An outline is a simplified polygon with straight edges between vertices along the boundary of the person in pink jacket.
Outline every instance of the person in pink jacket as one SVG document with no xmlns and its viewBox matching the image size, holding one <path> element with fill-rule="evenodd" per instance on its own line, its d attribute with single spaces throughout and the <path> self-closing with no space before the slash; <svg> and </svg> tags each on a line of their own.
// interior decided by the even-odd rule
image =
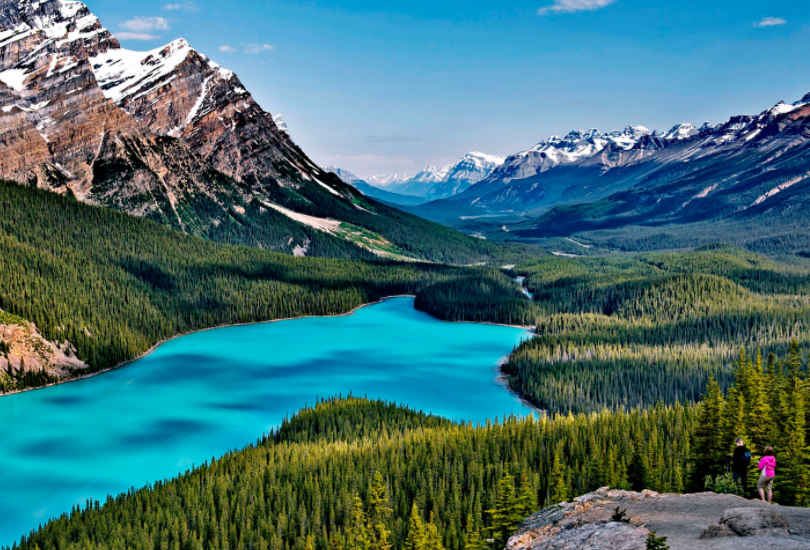
<svg viewBox="0 0 810 550">
<path fill-rule="evenodd" d="M 758 461 L 758 468 L 761 472 L 757 485 L 760 496 L 763 502 L 766 502 L 765 493 L 767 490 L 767 502 L 772 504 L 773 488 L 773 482 L 775 475 L 776 460 L 774 454 L 774 449 L 770 446 L 766 446 L 764 456 Z"/>
</svg>

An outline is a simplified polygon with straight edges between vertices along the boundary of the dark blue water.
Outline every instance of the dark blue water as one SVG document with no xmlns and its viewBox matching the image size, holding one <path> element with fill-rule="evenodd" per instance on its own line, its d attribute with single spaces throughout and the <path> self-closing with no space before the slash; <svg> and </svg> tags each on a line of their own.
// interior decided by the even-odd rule
<svg viewBox="0 0 810 550">
<path fill-rule="evenodd" d="M 253 442 L 279 424 L 283 418 L 319 398 L 340 394 L 383 398 L 456 419 L 479 421 L 510 413 L 526 414 L 531 412 L 496 381 L 496 363 L 528 334 L 521 328 L 442 322 L 413 309 L 413 298 L 395 298 L 361 309 L 350 316 L 293 320 L 204 331 L 166 342 L 151 354 L 123 368 L 77 382 L 0 398 L 0 545 L 10 544 L 35 526 L 90 498 L 98 499 L 177 474 L 212 457 Z"/>
</svg>

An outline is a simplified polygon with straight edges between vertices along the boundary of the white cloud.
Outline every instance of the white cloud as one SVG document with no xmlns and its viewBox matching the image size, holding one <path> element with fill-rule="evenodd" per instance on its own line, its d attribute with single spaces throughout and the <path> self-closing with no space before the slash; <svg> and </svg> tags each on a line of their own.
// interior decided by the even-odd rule
<svg viewBox="0 0 810 550">
<path fill-rule="evenodd" d="M 180 10 L 185 11 L 198 11 L 199 9 L 198 5 L 194 2 L 188 1 L 189 2 L 176 3 L 172 3 L 164 5 L 162 9 L 172 11 Z"/>
<path fill-rule="evenodd" d="M 171 28 L 167 19 L 160 17 L 148 17 L 136 16 L 136 17 L 119 25 L 122 29 L 136 33 L 142 33 L 157 30 L 170 30 Z"/>
<path fill-rule="evenodd" d="M 244 48 L 244 54 L 257 54 L 263 51 L 274 50 L 273 46 L 266 44 L 256 44 L 250 43 L 252 44 L 243 44 Z"/>
<path fill-rule="evenodd" d="M 219 47 L 219 51 L 225 53 L 232 53 L 236 52 L 236 48 L 233 47 L 229 45 L 223 45 Z"/>
<path fill-rule="evenodd" d="M 782 25 L 786 24 L 786 20 L 782 18 L 774 17 L 765 17 L 761 20 L 753 25 L 758 28 Z"/>
<path fill-rule="evenodd" d="M 162 37 L 154 35 L 148 33 L 132 32 L 125 32 L 116 32 L 115 34 L 116 38 L 119 38 L 125 40 L 154 40 Z"/>
<path fill-rule="evenodd" d="M 552 5 L 538 9 L 537 14 L 542 16 L 552 12 L 559 13 L 573 13 L 583 11 L 594 11 L 605 7 L 615 2 L 617 0 L 555 0 Z"/>
</svg>

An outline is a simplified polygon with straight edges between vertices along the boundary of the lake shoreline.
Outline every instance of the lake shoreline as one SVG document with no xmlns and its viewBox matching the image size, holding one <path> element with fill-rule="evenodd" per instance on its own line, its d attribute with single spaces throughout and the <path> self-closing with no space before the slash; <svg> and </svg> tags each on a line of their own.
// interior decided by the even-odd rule
<svg viewBox="0 0 810 550">
<path fill-rule="evenodd" d="M 120 369 L 132 363 L 150 355 L 160 346 L 172 340 L 197 333 L 224 328 L 255 325 L 312 318 L 328 318 L 349 316 L 363 308 L 379 304 L 389 299 L 402 298 L 416 298 L 414 294 L 402 294 L 383 297 L 375 301 L 362 304 L 344 313 L 321 315 L 304 315 L 292 317 L 242 323 L 232 323 L 203 328 L 182 333 L 164 339 L 156 343 L 145 352 L 134 358 L 123 362 L 111 367 L 80 376 L 65 379 L 61 381 L 32 388 L 17 390 L 0 394 L 0 399 L 9 396 L 43 389 L 83 380 L 116 370 Z M 478 324 L 516 328 L 532 331 L 533 326 L 510 325 L 501 323 L 466 321 L 450 321 L 437 318 L 426 312 L 423 312 L 438 320 L 446 322 Z M 517 394 L 506 384 L 506 389 L 511 393 Z M 500 371 L 500 364 L 496 367 Z"/>
<path fill-rule="evenodd" d="M 503 365 L 508 361 L 510 354 L 507 354 L 500 359 L 495 368 L 496 376 L 494 381 L 497 385 L 502 387 L 511 394 L 525 406 L 538 414 L 542 414 L 547 415 L 547 410 L 539 408 L 534 404 L 527 400 L 523 394 L 513 389 L 509 384 L 509 378 L 502 370 Z"/>
</svg>

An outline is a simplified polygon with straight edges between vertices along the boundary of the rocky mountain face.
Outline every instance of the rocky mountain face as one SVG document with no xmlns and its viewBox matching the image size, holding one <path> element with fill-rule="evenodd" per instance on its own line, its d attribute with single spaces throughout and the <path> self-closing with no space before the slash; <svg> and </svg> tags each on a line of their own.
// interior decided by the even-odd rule
<svg viewBox="0 0 810 550">
<path fill-rule="evenodd" d="M 88 368 L 87 364 L 77 358 L 75 347 L 66 340 L 60 343 L 49 341 L 42 336 L 36 325 L 21 318 L 11 315 L 0 310 L 0 391 L 15 391 L 14 377 L 21 378 L 27 373 L 45 373 L 54 380 L 59 380 L 72 377 L 76 372 Z"/>
<path fill-rule="evenodd" d="M 430 189 L 426 196 L 428 200 L 444 199 L 460 193 L 489 176 L 505 162 L 506 158 L 477 152 L 470 152 L 457 162 L 444 168 L 441 179 Z"/>
<path fill-rule="evenodd" d="M 184 229 L 200 229 L 221 223 L 228 209 L 250 202 L 255 192 L 265 195 L 282 184 L 294 189 L 310 182 L 322 185 L 329 193 L 339 193 L 316 180 L 322 172 L 276 127 L 270 114 L 262 110 L 232 72 L 223 69 L 179 39 L 164 47 L 147 52 L 134 52 L 123 48 L 82 3 L 66 0 L 1 0 L 0 5 L 0 151 L 0 176 L 61 192 L 71 192 L 81 200 L 165 221 Z"/>
<path fill-rule="evenodd" d="M 507 183 L 513 180 L 524 179 L 543 172 L 560 165 L 570 164 L 593 157 L 606 149 L 613 154 L 645 147 L 642 143 L 653 134 L 643 126 L 629 126 L 623 131 L 616 131 L 605 134 L 601 133 L 596 129 L 573 131 L 564 137 L 552 136 L 528 150 L 511 155 L 492 174 L 489 179 Z"/>
<path fill-rule="evenodd" d="M 343 234 L 350 236 L 361 228 L 417 258 L 467 261 L 466 254 L 477 247 L 474 242 L 458 257 L 458 242 L 423 251 L 422 244 L 433 239 L 427 235 L 447 230 L 372 201 L 334 175 L 321 169 L 290 139 L 284 121 L 261 108 L 234 73 L 223 68 L 181 39 L 147 52 L 125 50 L 83 3 L 71 0 L 0 0 L 0 177 L 74 196 L 79 200 L 96 205 L 116 208 L 187 232 L 228 243 L 245 244 L 290 253 L 304 249 L 319 255 L 373 257 L 378 251 L 364 250 L 361 242 L 321 228 L 348 223 Z"/>
</svg>

